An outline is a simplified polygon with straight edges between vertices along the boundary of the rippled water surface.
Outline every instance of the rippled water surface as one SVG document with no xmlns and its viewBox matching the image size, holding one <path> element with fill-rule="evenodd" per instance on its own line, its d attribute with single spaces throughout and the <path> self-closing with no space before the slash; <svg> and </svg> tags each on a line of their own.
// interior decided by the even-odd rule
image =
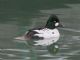
<svg viewBox="0 0 80 60">
<path fill-rule="evenodd" d="M 69 0 L 71 1 L 65 0 L 46 0 L 48 1 L 44 0 L 43 1 L 41 0 L 37 0 L 39 1 L 35 0 L 34 1 L 22 0 L 24 1 L 20 0 L 16 0 L 18 1 L 14 0 L 13 1 L 11 0 L 0 0 L 0 60 L 80 60 L 80 27 L 79 29 L 80 25 L 80 5 L 79 0 Z M 60 32 L 61 36 L 59 40 L 56 44 L 53 44 L 49 46 L 32 46 L 33 42 L 29 42 L 29 44 L 27 41 L 15 40 L 14 38 L 17 36 L 23 35 L 27 30 L 33 27 L 41 25 L 40 26 L 44 25 L 42 26 L 44 26 L 46 22 L 49 17 L 50 14 L 56 14 L 59 18 L 61 22 L 64 26 L 64 28 L 58 28 Z"/>
</svg>

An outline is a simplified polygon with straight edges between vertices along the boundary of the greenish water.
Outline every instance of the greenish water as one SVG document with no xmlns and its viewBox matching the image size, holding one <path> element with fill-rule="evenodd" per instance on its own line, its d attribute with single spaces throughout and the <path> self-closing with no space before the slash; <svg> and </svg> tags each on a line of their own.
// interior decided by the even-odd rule
<svg viewBox="0 0 80 60">
<path fill-rule="evenodd" d="M 35 1 L 29 0 L 0 0 L 0 60 L 80 60 L 80 27 L 79 29 L 80 25 L 80 1 L 78 0 L 74 1 L 76 0 L 47 0 L 48 1 L 44 0 L 33 0 Z M 45 25 L 46 22 L 50 14 L 56 14 L 59 18 L 61 22 L 65 27 L 63 28 L 59 28 L 61 35 L 61 37 L 57 43 L 47 47 L 43 46 L 33 46 L 29 44 L 25 41 L 23 41 L 15 40 L 14 37 L 22 35 L 29 29 L 33 27 L 41 25 Z M 55 48 L 55 46 L 56 45 L 60 48 Z"/>
</svg>

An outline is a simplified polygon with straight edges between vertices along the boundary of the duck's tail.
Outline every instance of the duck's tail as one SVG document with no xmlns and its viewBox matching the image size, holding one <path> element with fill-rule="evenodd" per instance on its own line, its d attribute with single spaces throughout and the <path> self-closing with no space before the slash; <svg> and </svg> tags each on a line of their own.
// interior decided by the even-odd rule
<svg viewBox="0 0 80 60">
<path fill-rule="evenodd" d="M 18 37 L 16 37 L 13 39 L 20 40 L 28 40 L 29 38 L 25 35 L 29 32 L 27 32 L 23 35 Z"/>
<path fill-rule="evenodd" d="M 20 40 L 27 40 L 30 39 L 26 37 L 25 39 L 25 36 L 18 36 L 20 37 L 16 37 L 13 39 Z"/>
</svg>

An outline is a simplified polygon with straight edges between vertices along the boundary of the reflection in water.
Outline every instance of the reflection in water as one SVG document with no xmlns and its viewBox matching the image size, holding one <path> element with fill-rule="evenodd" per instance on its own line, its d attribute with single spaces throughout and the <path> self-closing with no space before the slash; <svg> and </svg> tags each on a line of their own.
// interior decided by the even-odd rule
<svg viewBox="0 0 80 60">
<path fill-rule="evenodd" d="M 27 45 L 31 47 L 31 48 L 36 46 L 37 48 L 37 46 L 46 47 L 46 48 L 50 54 L 54 54 L 58 53 L 59 49 L 59 47 L 57 43 L 54 43 L 54 40 L 50 39 L 52 40 L 49 39 L 44 40 L 34 41 L 29 41 L 31 40 L 27 41 Z"/>
<path fill-rule="evenodd" d="M 27 41 L 18 41 L 20 40 L 14 42 L 18 43 L 17 44 L 17 48 L 6 48 L 0 49 L 0 58 L 5 59 L 3 60 L 10 59 L 16 60 L 17 59 L 24 60 L 28 59 L 26 60 L 39 60 L 37 59 L 42 60 L 49 59 L 50 60 L 54 58 L 54 55 L 58 53 L 59 49 L 58 44 L 56 43 L 54 43 L 48 46 L 36 46 L 32 45 L 35 43 L 31 41 L 25 42 Z M 23 47 L 26 46 L 26 49 Z M 53 55 L 52 56 L 52 54 L 53 54 Z M 3 56 L 4 56 L 4 57 L 3 58 Z"/>
<path fill-rule="evenodd" d="M 46 45 L 45 42 L 41 41 L 43 42 L 39 42 L 35 43 L 34 40 L 22 41 L 24 40 L 20 41 L 22 40 L 18 41 L 20 40 L 16 40 L 14 41 L 20 43 L 20 45 L 24 43 L 28 49 L 26 50 L 18 50 L 20 51 L 24 51 L 25 53 L 29 52 L 30 54 L 30 58 L 36 60 L 38 59 L 36 58 L 41 58 L 42 60 L 45 56 L 45 60 L 47 56 L 48 57 L 50 58 L 51 57 L 52 59 L 53 56 L 51 55 L 57 54 L 59 50 L 59 47 L 57 43 L 55 43 L 51 42 L 51 44 L 49 43 L 49 45 Z M 43 45 L 38 45 L 40 43 Z M 48 43 L 49 41 L 46 42 Z M 52 39 L 51 41 L 53 41 Z M 48 51 L 48 55 L 47 53 Z M 36 45 L 35 46 L 35 44 L 36 44 Z M 17 50 L 16 49 L 16 51 L 17 51 Z"/>
<path fill-rule="evenodd" d="M 57 43 L 53 43 L 55 44 L 51 44 L 51 45 L 47 47 L 48 51 L 52 54 L 54 54 L 58 53 L 59 49 L 59 47 Z"/>
</svg>

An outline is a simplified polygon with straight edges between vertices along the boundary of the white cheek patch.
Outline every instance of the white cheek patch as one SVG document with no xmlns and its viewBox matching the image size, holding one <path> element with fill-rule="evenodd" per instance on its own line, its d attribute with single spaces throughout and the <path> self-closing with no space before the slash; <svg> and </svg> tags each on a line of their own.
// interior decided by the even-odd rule
<svg viewBox="0 0 80 60">
<path fill-rule="evenodd" d="M 55 23 L 55 26 L 58 26 L 59 24 L 60 23 Z"/>
</svg>

